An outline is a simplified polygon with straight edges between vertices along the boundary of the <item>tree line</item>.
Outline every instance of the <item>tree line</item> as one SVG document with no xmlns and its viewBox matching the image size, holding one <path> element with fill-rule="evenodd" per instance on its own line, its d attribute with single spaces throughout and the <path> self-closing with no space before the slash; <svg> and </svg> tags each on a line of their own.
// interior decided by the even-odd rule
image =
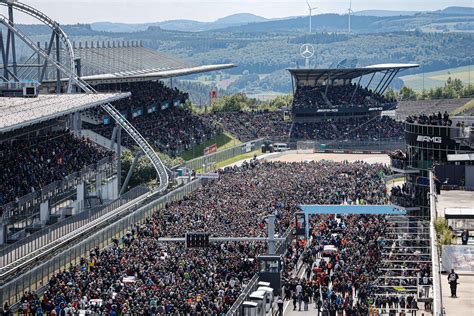
<svg viewBox="0 0 474 316">
<path fill-rule="evenodd" d="M 432 88 L 428 90 L 424 90 L 420 92 L 418 92 L 408 86 L 404 86 L 398 91 L 391 89 L 387 90 L 385 94 L 388 98 L 392 98 L 401 101 L 425 100 L 438 99 L 442 99 L 465 98 L 474 96 L 474 84 L 464 84 L 461 80 L 457 78 L 453 79 L 449 77 L 444 85 L 445 86 Z"/>
</svg>

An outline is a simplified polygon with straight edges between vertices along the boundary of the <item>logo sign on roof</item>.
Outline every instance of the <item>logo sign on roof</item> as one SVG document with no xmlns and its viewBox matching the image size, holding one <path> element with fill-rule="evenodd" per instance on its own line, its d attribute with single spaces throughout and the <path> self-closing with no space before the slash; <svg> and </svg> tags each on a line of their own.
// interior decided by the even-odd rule
<svg viewBox="0 0 474 316">
<path fill-rule="evenodd" d="M 303 58 L 308 59 L 314 56 L 315 51 L 314 48 L 311 44 L 303 44 L 300 48 L 300 53 Z"/>
</svg>

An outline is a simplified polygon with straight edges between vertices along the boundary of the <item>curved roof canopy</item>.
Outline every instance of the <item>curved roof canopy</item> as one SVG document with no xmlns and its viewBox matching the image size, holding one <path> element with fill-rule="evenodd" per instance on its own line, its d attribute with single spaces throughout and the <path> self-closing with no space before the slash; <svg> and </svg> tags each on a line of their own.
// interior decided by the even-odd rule
<svg viewBox="0 0 474 316">
<path fill-rule="evenodd" d="M 336 79 L 351 80 L 363 76 L 373 74 L 379 72 L 385 72 L 400 71 L 412 68 L 416 68 L 420 66 L 417 64 L 379 64 L 363 67 L 357 68 L 325 69 L 287 69 L 291 74 L 297 81 L 302 80 L 316 81 L 323 79 L 323 80 L 330 79 Z"/>
</svg>

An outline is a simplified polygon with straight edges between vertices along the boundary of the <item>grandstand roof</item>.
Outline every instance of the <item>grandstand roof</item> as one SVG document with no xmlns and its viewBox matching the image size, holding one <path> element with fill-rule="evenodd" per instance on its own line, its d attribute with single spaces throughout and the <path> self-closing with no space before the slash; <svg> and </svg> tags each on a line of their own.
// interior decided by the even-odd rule
<svg viewBox="0 0 474 316">
<path fill-rule="evenodd" d="M 0 97 L 0 134 L 14 130 L 46 121 L 77 111 L 100 105 L 106 103 L 129 97 L 130 93 L 102 93 L 100 94 L 57 94 L 40 95 L 35 98 L 7 97 Z"/>
<path fill-rule="evenodd" d="M 98 83 L 102 83 L 124 81 L 137 81 L 166 78 L 193 74 L 236 67 L 232 64 L 202 65 L 195 65 L 175 57 L 166 55 L 154 50 L 146 48 L 138 43 L 131 45 L 127 42 L 107 42 L 107 46 L 105 43 L 96 43 L 82 44 L 74 48 L 75 57 L 80 59 L 81 67 L 81 77 L 93 84 Z M 49 67 L 46 78 L 45 83 L 54 81 L 56 71 L 53 67 Z M 66 53 L 62 50 L 61 54 Z"/>
<path fill-rule="evenodd" d="M 352 79 L 371 74 L 379 72 L 390 71 L 399 71 L 411 68 L 416 68 L 420 66 L 417 64 L 379 64 L 358 68 L 351 68 L 329 69 L 288 69 L 288 70 L 296 80 L 307 80 L 316 81 L 327 78 L 334 79 Z"/>
</svg>

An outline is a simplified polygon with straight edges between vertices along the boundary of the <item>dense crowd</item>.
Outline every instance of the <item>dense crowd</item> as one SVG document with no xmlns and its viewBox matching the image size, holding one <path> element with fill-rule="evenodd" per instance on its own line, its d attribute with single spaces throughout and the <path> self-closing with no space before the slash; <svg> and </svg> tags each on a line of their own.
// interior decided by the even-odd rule
<svg viewBox="0 0 474 316">
<path fill-rule="evenodd" d="M 298 87 L 294 96 L 293 107 L 297 109 L 308 108 L 327 108 L 339 106 L 375 106 L 391 102 L 383 96 L 373 92 L 367 88 L 353 84 L 350 85 L 336 85 L 327 87 L 325 86 L 310 87 L 308 86 Z"/>
<path fill-rule="evenodd" d="M 277 111 L 255 111 L 249 112 L 242 111 L 238 112 L 219 112 L 203 115 L 210 121 L 220 125 L 226 130 L 237 136 L 242 141 L 248 141 L 264 137 L 288 137 L 290 132 L 291 122 L 285 121 L 283 112 Z"/>
<path fill-rule="evenodd" d="M 296 139 L 336 140 L 370 141 L 403 139 L 403 123 L 386 116 L 374 117 L 350 118 L 338 120 L 327 120 L 318 122 L 302 123 L 295 123 L 291 131 L 291 138 Z"/>
<path fill-rule="evenodd" d="M 441 112 L 436 113 L 438 114 L 434 113 L 430 115 L 423 114 L 411 116 L 406 117 L 406 122 L 410 123 L 414 123 L 422 125 L 446 126 L 451 126 L 452 122 L 450 118 L 448 113 L 441 114 Z"/>
<path fill-rule="evenodd" d="M 138 109 L 143 110 L 143 113 L 147 113 L 151 106 L 156 106 L 158 111 L 164 105 L 172 106 L 175 102 L 184 103 L 188 98 L 188 94 L 181 91 L 176 88 L 170 88 L 160 81 L 147 81 L 143 82 L 126 82 L 120 83 L 100 84 L 95 86 L 95 90 L 102 92 L 130 92 L 132 97 L 116 101 L 112 105 L 128 118 L 133 117 L 133 112 Z M 94 111 L 101 117 L 107 114 L 98 108 L 97 107 Z"/>
<path fill-rule="evenodd" d="M 199 116 L 194 115 L 189 109 L 178 107 L 171 107 L 171 108 L 129 119 L 130 123 L 137 129 L 139 133 L 147 139 L 149 143 L 162 152 L 166 153 L 174 157 L 182 152 L 190 149 L 195 145 L 197 145 L 222 133 L 222 129 Z M 84 128 L 92 130 L 108 138 L 111 138 L 114 124 L 106 125 L 100 125 L 84 124 Z M 132 149 L 136 144 L 132 138 L 126 133 L 122 131 L 122 144 Z"/>
<path fill-rule="evenodd" d="M 0 144 L 0 165 L 2 169 L 0 176 L 0 205 L 13 201 L 25 195 L 39 190 L 54 181 L 63 179 L 70 174 L 111 155 L 111 153 L 100 148 L 85 138 L 79 138 L 67 131 L 44 132 L 37 135 L 29 135 L 6 141 Z"/>
<path fill-rule="evenodd" d="M 219 236 L 265 236 L 267 232 L 265 217 L 271 213 L 277 216 L 277 233 L 281 235 L 289 226 L 297 204 L 304 203 L 339 204 L 343 203 L 380 204 L 387 202 L 383 182 L 378 175 L 383 165 L 370 165 L 362 162 L 350 163 L 317 162 L 297 163 L 261 163 L 254 160 L 239 167 L 228 168 L 222 171 L 218 180 L 204 186 L 190 196 L 181 201 L 168 204 L 164 210 L 156 213 L 142 224 L 136 226 L 120 240 L 115 240 L 112 246 L 104 250 L 95 249 L 77 265 L 51 279 L 44 298 L 30 300 L 31 294 L 25 293 L 25 310 L 31 309 L 31 305 L 40 306 L 45 313 L 52 309 L 74 311 L 88 309 L 95 312 L 100 311 L 114 315 L 123 313 L 136 314 L 165 314 L 218 315 L 226 312 L 239 294 L 242 287 L 256 271 L 255 257 L 266 250 L 264 246 L 254 242 L 217 244 L 203 250 L 186 249 L 181 245 L 162 244 L 156 240 L 162 236 L 183 236 L 186 231 L 206 231 Z M 98 299 L 101 303 L 92 306 Z"/>
<path fill-rule="evenodd" d="M 324 120 L 317 122 L 296 122 L 293 124 L 289 121 L 284 120 L 283 112 L 221 112 L 205 115 L 204 117 L 212 122 L 216 123 L 235 135 L 242 141 L 248 141 L 263 137 L 269 137 L 274 139 L 291 137 L 292 139 L 319 140 L 341 140 L 364 141 L 393 140 L 401 140 L 404 136 L 403 123 L 395 120 L 387 116 L 375 117 L 352 117 L 341 119 Z"/>
<path fill-rule="evenodd" d="M 284 288 L 285 299 L 292 300 L 294 310 L 309 310 L 309 304 L 314 304 L 314 308 L 324 315 L 333 315 L 345 313 L 345 315 L 367 315 L 376 308 L 387 313 L 402 309 L 418 310 L 417 302 L 413 294 L 396 291 L 393 287 L 412 287 L 418 284 L 425 285 L 431 284 L 429 264 L 416 262 L 430 259 L 429 247 L 421 251 L 419 241 L 407 241 L 388 242 L 392 238 L 400 238 L 394 229 L 395 225 L 386 216 L 364 215 L 347 215 L 337 219 L 330 215 L 316 215 L 311 218 L 312 235 L 308 246 L 301 255 L 306 269 L 302 280 L 297 278 L 287 277 Z M 333 246 L 335 250 L 327 251 L 326 246 Z M 396 270 L 403 270 L 401 274 Z M 398 269 L 404 267 L 409 269 Z"/>
<path fill-rule="evenodd" d="M 196 145 L 200 144 L 222 132 L 221 128 L 195 115 L 189 110 L 176 106 L 186 102 L 188 95 L 175 88 L 171 88 L 165 85 L 160 81 L 150 81 L 146 82 L 138 82 L 107 84 L 101 84 L 94 87 L 99 91 L 114 91 L 131 92 L 131 97 L 113 102 L 113 106 L 120 111 L 149 142 L 160 151 L 174 157 Z M 103 123 L 98 125 L 85 123 L 82 128 L 90 129 L 110 139 L 115 124 L 101 108 L 96 108 L 85 114 Z M 136 145 L 132 138 L 127 133 L 122 133 L 122 142 L 125 146 L 132 147 Z"/>
</svg>

